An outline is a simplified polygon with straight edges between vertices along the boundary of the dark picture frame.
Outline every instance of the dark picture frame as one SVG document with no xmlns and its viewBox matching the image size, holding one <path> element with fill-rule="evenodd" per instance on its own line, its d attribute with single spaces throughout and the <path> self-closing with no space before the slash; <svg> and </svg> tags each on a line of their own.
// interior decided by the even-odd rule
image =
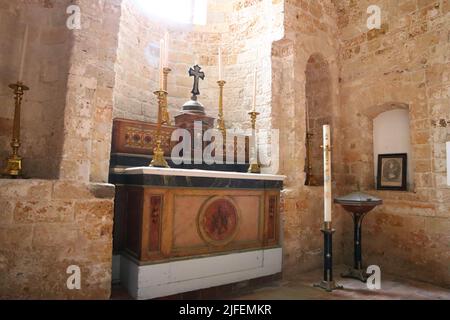
<svg viewBox="0 0 450 320">
<path fill-rule="evenodd" d="M 406 153 L 399 154 L 380 154 L 378 157 L 377 184 L 377 190 L 384 190 L 407 191 L 407 173 L 408 157 Z"/>
</svg>

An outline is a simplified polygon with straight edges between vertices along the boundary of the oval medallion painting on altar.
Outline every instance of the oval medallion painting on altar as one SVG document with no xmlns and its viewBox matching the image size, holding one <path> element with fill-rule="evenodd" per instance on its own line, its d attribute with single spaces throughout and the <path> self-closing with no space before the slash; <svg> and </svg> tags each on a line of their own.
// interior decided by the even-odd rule
<svg viewBox="0 0 450 320">
<path fill-rule="evenodd" d="M 198 224 L 200 233 L 205 242 L 218 246 L 226 245 L 234 239 L 238 231 L 239 215 L 237 207 L 231 199 L 223 197 L 216 197 L 209 200 L 203 205 L 198 218 Z"/>
</svg>

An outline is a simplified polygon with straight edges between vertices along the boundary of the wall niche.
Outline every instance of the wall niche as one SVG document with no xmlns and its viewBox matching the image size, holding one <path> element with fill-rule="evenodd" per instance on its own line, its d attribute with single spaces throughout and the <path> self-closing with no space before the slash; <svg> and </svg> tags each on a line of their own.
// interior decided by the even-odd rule
<svg viewBox="0 0 450 320">
<path fill-rule="evenodd" d="M 307 151 L 305 165 L 305 170 L 306 176 L 305 185 L 312 186 L 323 186 L 323 151 L 321 147 L 323 143 L 323 126 L 326 124 L 331 124 L 331 116 L 332 112 L 331 99 L 331 78 L 328 64 L 322 55 L 315 53 L 308 60 L 305 73 L 306 77 L 305 93 L 306 95 L 306 149 Z"/>
<path fill-rule="evenodd" d="M 375 184 L 378 176 L 378 161 L 379 155 L 388 154 L 407 154 L 407 190 L 413 190 L 413 177 L 412 152 L 410 129 L 410 117 L 408 109 L 393 106 L 393 110 L 386 111 L 381 113 L 373 119 L 373 142 L 374 164 L 374 170 Z"/>
</svg>

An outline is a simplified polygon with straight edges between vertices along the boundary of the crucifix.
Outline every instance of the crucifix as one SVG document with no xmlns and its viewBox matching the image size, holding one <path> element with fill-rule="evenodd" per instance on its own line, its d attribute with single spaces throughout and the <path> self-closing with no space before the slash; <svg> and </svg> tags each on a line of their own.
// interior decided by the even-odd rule
<svg viewBox="0 0 450 320">
<path fill-rule="evenodd" d="M 200 95 L 199 86 L 199 79 L 204 80 L 205 76 L 205 73 L 201 71 L 201 67 L 197 65 L 196 65 L 192 68 L 190 68 L 189 72 L 189 76 L 192 77 L 194 77 L 194 83 L 193 88 L 191 92 L 193 95 L 191 99 L 193 101 L 197 101 L 197 96 Z"/>
</svg>

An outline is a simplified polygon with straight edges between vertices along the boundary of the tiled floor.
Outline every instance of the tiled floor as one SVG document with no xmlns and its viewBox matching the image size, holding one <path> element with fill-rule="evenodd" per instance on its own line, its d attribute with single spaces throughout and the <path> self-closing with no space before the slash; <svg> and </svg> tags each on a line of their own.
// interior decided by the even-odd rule
<svg viewBox="0 0 450 320">
<path fill-rule="evenodd" d="M 336 281 L 340 284 L 344 286 L 344 290 L 337 290 L 330 293 L 324 291 L 318 288 L 314 288 L 313 284 L 319 281 L 322 276 L 322 270 L 318 270 L 293 277 L 273 282 L 263 287 L 256 287 L 252 289 L 244 289 L 243 293 L 232 296 L 231 299 L 244 300 L 354 300 L 422 300 L 426 299 L 437 300 L 439 299 L 450 300 L 450 289 L 443 288 L 422 282 L 405 279 L 396 276 L 388 275 L 382 275 L 380 290 L 369 290 L 366 284 L 356 280 L 348 279 L 343 279 L 338 276 L 341 272 L 345 270 L 345 266 L 335 268 Z M 130 299 L 125 290 L 115 286 L 113 290 L 112 299 L 117 300 Z"/>
<path fill-rule="evenodd" d="M 344 290 L 337 290 L 330 293 L 312 286 L 322 278 L 322 270 L 315 271 L 299 275 L 288 280 L 282 280 L 265 287 L 252 290 L 252 292 L 236 297 L 236 299 L 251 300 L 327 300 L 331 299 L 338 300 L 422 300 L 430 299 L 434 300 L 441 299 L 450 300 L 450 289 L 443 288 L 422 282 L 405 279 L 399 277 L 387 275 L 382 276 L 380 290 L 369 290 L 366 284 L 356 280 L 350 279 L 343 279 L 338 276 L 335 277 L 336 282 L 344 286 Z M 338 267 L 334 275 L 339 275 L 345 268 L 342 267 Z"/>
</svg>

